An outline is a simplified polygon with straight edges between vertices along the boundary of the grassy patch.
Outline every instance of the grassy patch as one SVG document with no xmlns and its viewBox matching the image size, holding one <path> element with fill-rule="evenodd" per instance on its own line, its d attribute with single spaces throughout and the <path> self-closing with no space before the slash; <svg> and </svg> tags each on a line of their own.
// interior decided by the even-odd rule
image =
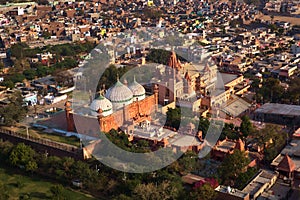
<svg viewBox="0 0 300 200">
<path fill-rule="evenodd" d="M 71 137 L 64 136 L 57 133 L 47 133 L 40 130 L 34 129 L 29 128 L 28 132 L 30 136 L 38 138 L 43 138 L 58 142 L 67 144 L 72 145 L 78 147 L 80 147 L 80 142 L 78 138 L 74 136 L 69 136 Z M 14 128 L 6 127 L 5 129 L 11 130 L 16 132 L 20 133 L 25 136 L 27 135 L 26 127 L 22 126 L 18 127 L 12 127 Z"/>
<path fill-rule="evenodd" d="M 28 196 L 32 199 L 51 199 L 52 195 L 49 189 L 56 184 L 45 180 L 41 180 L 41 179 L 33 175 L 29 176 L 26 176 L 14 173 L 11 169 L 4 168 L 0 165 L 0 184 L 3 184 L 8 195 L 9 195 L 9 199 L 18 199 L 22 196 Z M 80 192 L 71 190 L 65 187 L 63 191 L 69 199 L 76 200 L 93 200 L 94 198 Z"/>
</svg>

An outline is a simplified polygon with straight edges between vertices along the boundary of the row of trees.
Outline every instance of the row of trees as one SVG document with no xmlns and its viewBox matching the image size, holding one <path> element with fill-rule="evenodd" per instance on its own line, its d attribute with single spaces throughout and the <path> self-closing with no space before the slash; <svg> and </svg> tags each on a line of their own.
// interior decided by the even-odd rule
<svg viewBox="0 0 300 200">
<path fill-rule="evenodd" d="M 39 47 L 34 48 L 30 48 L 26 43 L 17 43 L 13 45 L 12 46 L 10 50 L 11 56 L 16 58 L 18 60 L 25 58 L 33 58 L 37 56 L 35 55 L 41 53 L 45 52 L 49 52 L 53 54 L 55 54 L 56 58 L 65 57 L 74 57 L 81 53 L 90 53 L 93 48 L 95 48 L 95 44 L 88 42 L 84 42 L 86 43 L 80 43 L 62 44 L 51 46 L 45 46 L 41 48 Z"/>
<path fill-rule="evenodd" d="M 181 175 L 184 170 L 186 174 L 196 168 L 196 160 L 197 156 L 191 152 L 186 153 L 178 160 L 169 166 L 152 173 L 136 174 L 129 174 L 120 172 L 112 169 L 101 164 L 96 160 L 91 159 L 85 162 L 77 161 L 72 158 L 67 157 L 61 158 L 37 153 L 28 146 L 21 143 L 15 146 L 8 142 L 0 142 L 0 162 L 9 164 L 11 166 L 17 168 L 25 173 L 31 174 L 33 172 L 42 176 L 53 179 L 62 184 L 66 185 L 70 185 L 71 181 L 78 178 L 83 184 L 83 189 L 87 190 L 96 195 L 113 199 L 189 199 L 196 196 L 200 199 L 207 199 L 207 192 L 212 193 L 212 198 L 215 194 L 211 186 L 207 186 L 195 189 L 185 189 L 181 180 Z M 52 188 L 53 192 L 53 196 L 59 196 L 60 188 Z"/>
<path fill-rule="evenodd" d="M 0 83 L 2 84 L 1 85 L 6 87 L 9 88 L 14 88 L 16 82 L 17 83 L 22 83 L 25 79 L 28 80 L 32 80 L 37 77 L 43 77 L 48 75 L 52 75 L 55 76 L 61 72 L 68 69 L 73 68 L 77 66 L 77 61 L 71 58 L 66 58 L 66 59 L 51 66 L 50 67 L 39 64 L 32 64 L 31 67 L 21 71 L 17 72 L 12 71 L 9 75 L 6 76 L 4 81 Z"/>
<path fill-rule="evenodd" d="M 30 80 L 34 79 L 36 77 L 43 77 L 47 75 L 52 75 L 60 71 L 65 70 L 76 67 L 78 64 L 77 60 L 80 53 L 89 53 L 95 46 L 93 43 L 88 42 L 84 43 L 62 44 L 60 45 L 31 48 L 25 43 L 19 43 L 15 44 L 10 48 L 10 52 L 11 56 L 16 58 L 14 61 L 14 68 L 11 69 L 9 73 L 5 78 L 5 80 L 0 84 L 9 88 L 13 88 L 15 83 L 21 82 L 25 79 Z M 52 53 L 55 57 L 50 62 L 55 63 L 50 66 L 46 66 L 41 63 L 30 63 L 28 58 L 36 57 L 37 53 L 48 52 Z"/>
<path fill-rule="evenodd" d="M 297 106 L 300 102 L 300 78 L 296 77 L 287 82 L 290 86 L 286 89 L 284 88 L 278 79 L 272 78 L 267 78 L 263 80 L 261 89 L 257 86 L 259 86 L 259 82 L 256 80 L 252 86 L 253 89 L 256 93 L 255 98 L 257 102 L 262 103 L 270 102 L 275 103 L 280 103 L 297 104 Z"/>
</svg>

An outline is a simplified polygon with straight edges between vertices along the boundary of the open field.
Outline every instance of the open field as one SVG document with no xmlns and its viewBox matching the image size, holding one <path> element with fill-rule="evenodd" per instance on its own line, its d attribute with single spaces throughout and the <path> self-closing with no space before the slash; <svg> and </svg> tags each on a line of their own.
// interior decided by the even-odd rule
<svg viewBox="0 0 300 200">
<path fill-rule="evenodd" d="M 300 25 L 300 18 L 293 17 L 283 16 L 274 15 L 274 17 L 273 21 L 279 20 L 277 21 L 283 21 L 291 23 L 293 25 Z M 267 20 L 271 20 L 271 15 L 258 15 L 257 18 L 260 19 Z"/>
<path fill-rule="evenodd" d="M 0 185 L 2 185 L 9 196 L 9 200 L 16 200 L 25 195 L 29 196 L 31 200 L 46 199 L 51 199 L 52 195 L 50 191 L 50 188 L 55 185 L 55 184 L 48 181 L 39 179 L 39 178 L 33 175 L 31 177 L 13 173 L 13 170 L 8 169 L 0 167 Z M 93 200 L 94 198 L 82 193 L 65 188 L 63 192 L 69 199 L 76 200 Z"/>
</svg>

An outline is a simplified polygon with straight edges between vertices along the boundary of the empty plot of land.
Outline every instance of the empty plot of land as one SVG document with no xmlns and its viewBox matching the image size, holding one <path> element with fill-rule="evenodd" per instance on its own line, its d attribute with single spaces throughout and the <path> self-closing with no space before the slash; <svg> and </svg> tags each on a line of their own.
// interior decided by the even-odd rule
<svg viewBox="0 0 300 200">
<path fill-rule="evenodd" d="M 275 20 L 281 21 L 288 22 L 292 24 L 293 25 L 300 25 L 300 18 L 294 17 L 283 16 L 279 16 L 275 15 L 273 21 L 277 21 Z M 258 19 L 269 20 L 270 22 L 271 18 L 271 15 L 261 15 L 257 16 Z"/>
</svg>

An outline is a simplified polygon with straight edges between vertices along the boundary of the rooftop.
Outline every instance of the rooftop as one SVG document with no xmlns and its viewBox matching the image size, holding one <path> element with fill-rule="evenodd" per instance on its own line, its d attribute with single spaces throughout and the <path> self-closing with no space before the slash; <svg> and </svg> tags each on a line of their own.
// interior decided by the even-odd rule
<svg viewBox="0 0 300 200">
<path fill-rule="evenodd" d="M 182 181 L 189 184 L 193 184 L 199 181 L 204 179 L 203 177 L 192 174 L 188 174 L 182 177 Z"/>
<path fill-rule="evenodd" d="M 231 102 L 230 99 L 223 109 L 224 112 L 234 117 L 236 117 L 240 115 L 251 107 L 251 104 L 247 103 L 246 101 L 241 98 L 235 96 Z"/>
<path fill-rule="evenodd" d="M 178 135 L 180 134 L 176 135 L 172 138 L 169 139 L 170 144 L 175 145 L 173 146 L 183 147 L 200 145 L 203 143 L 199 141 L 196 137 L 188 135 Z"/>
<path fill-rule="evenodd" d="M 219 73 L 221 74 L 221 77 L 223 81 L 224 85 L 225 85 L 236 79 L 238 76 L 234 74 L 223 73 Z"/>
<path fill-rule="evenodd" d="M 294 105 L 283 104 L 271 103 L 266 103 L 256 110 L 255 113 L 261 113 L 270 114 L 281 115 L 300 116 L 300 106 Z"/>
<path fill-rule="evenodd" d="M 228 185 L 228 187 L 223 185 L 221 185 L 219 186 L 215 189 L 215 191 L 223 193 L 227 193 L 233 196 L 243 198 L 247 196 L 249 194 L 247 193 L 234 188 L 230 188 Z"/>
<path fill-rule="evenodd" d="M 252 196 L 258 192 L 262 187 L 268 184 L 272 184 L 272 179 L 277 179 L 277 174 L 271 171 L 263 170 L 257 174 L 257 175 L 242 191 L 250 194 L 250 196 Z"/>
<path fill-rule="evenodd" d="M 215 149 L 216 147 L 216 151 L 217 150 L 225 152 L 227 152 L 234 148 L 236 144 L 234 141 L 224 140 L 218 145 L 216 145 Z"/>
<path fill-rule="evenodd" d="M 285 155 L 289 155 L 291 159 L 295 165 L 295 171 L 300 172 L 300 141 L 299 139 L 295 139 L 285 146 L 285 147 L 277 157 L 272 161 L 271 165 L 275 167 L 277 167 L 281 162 L 284 159 Z"/>
</svg>

